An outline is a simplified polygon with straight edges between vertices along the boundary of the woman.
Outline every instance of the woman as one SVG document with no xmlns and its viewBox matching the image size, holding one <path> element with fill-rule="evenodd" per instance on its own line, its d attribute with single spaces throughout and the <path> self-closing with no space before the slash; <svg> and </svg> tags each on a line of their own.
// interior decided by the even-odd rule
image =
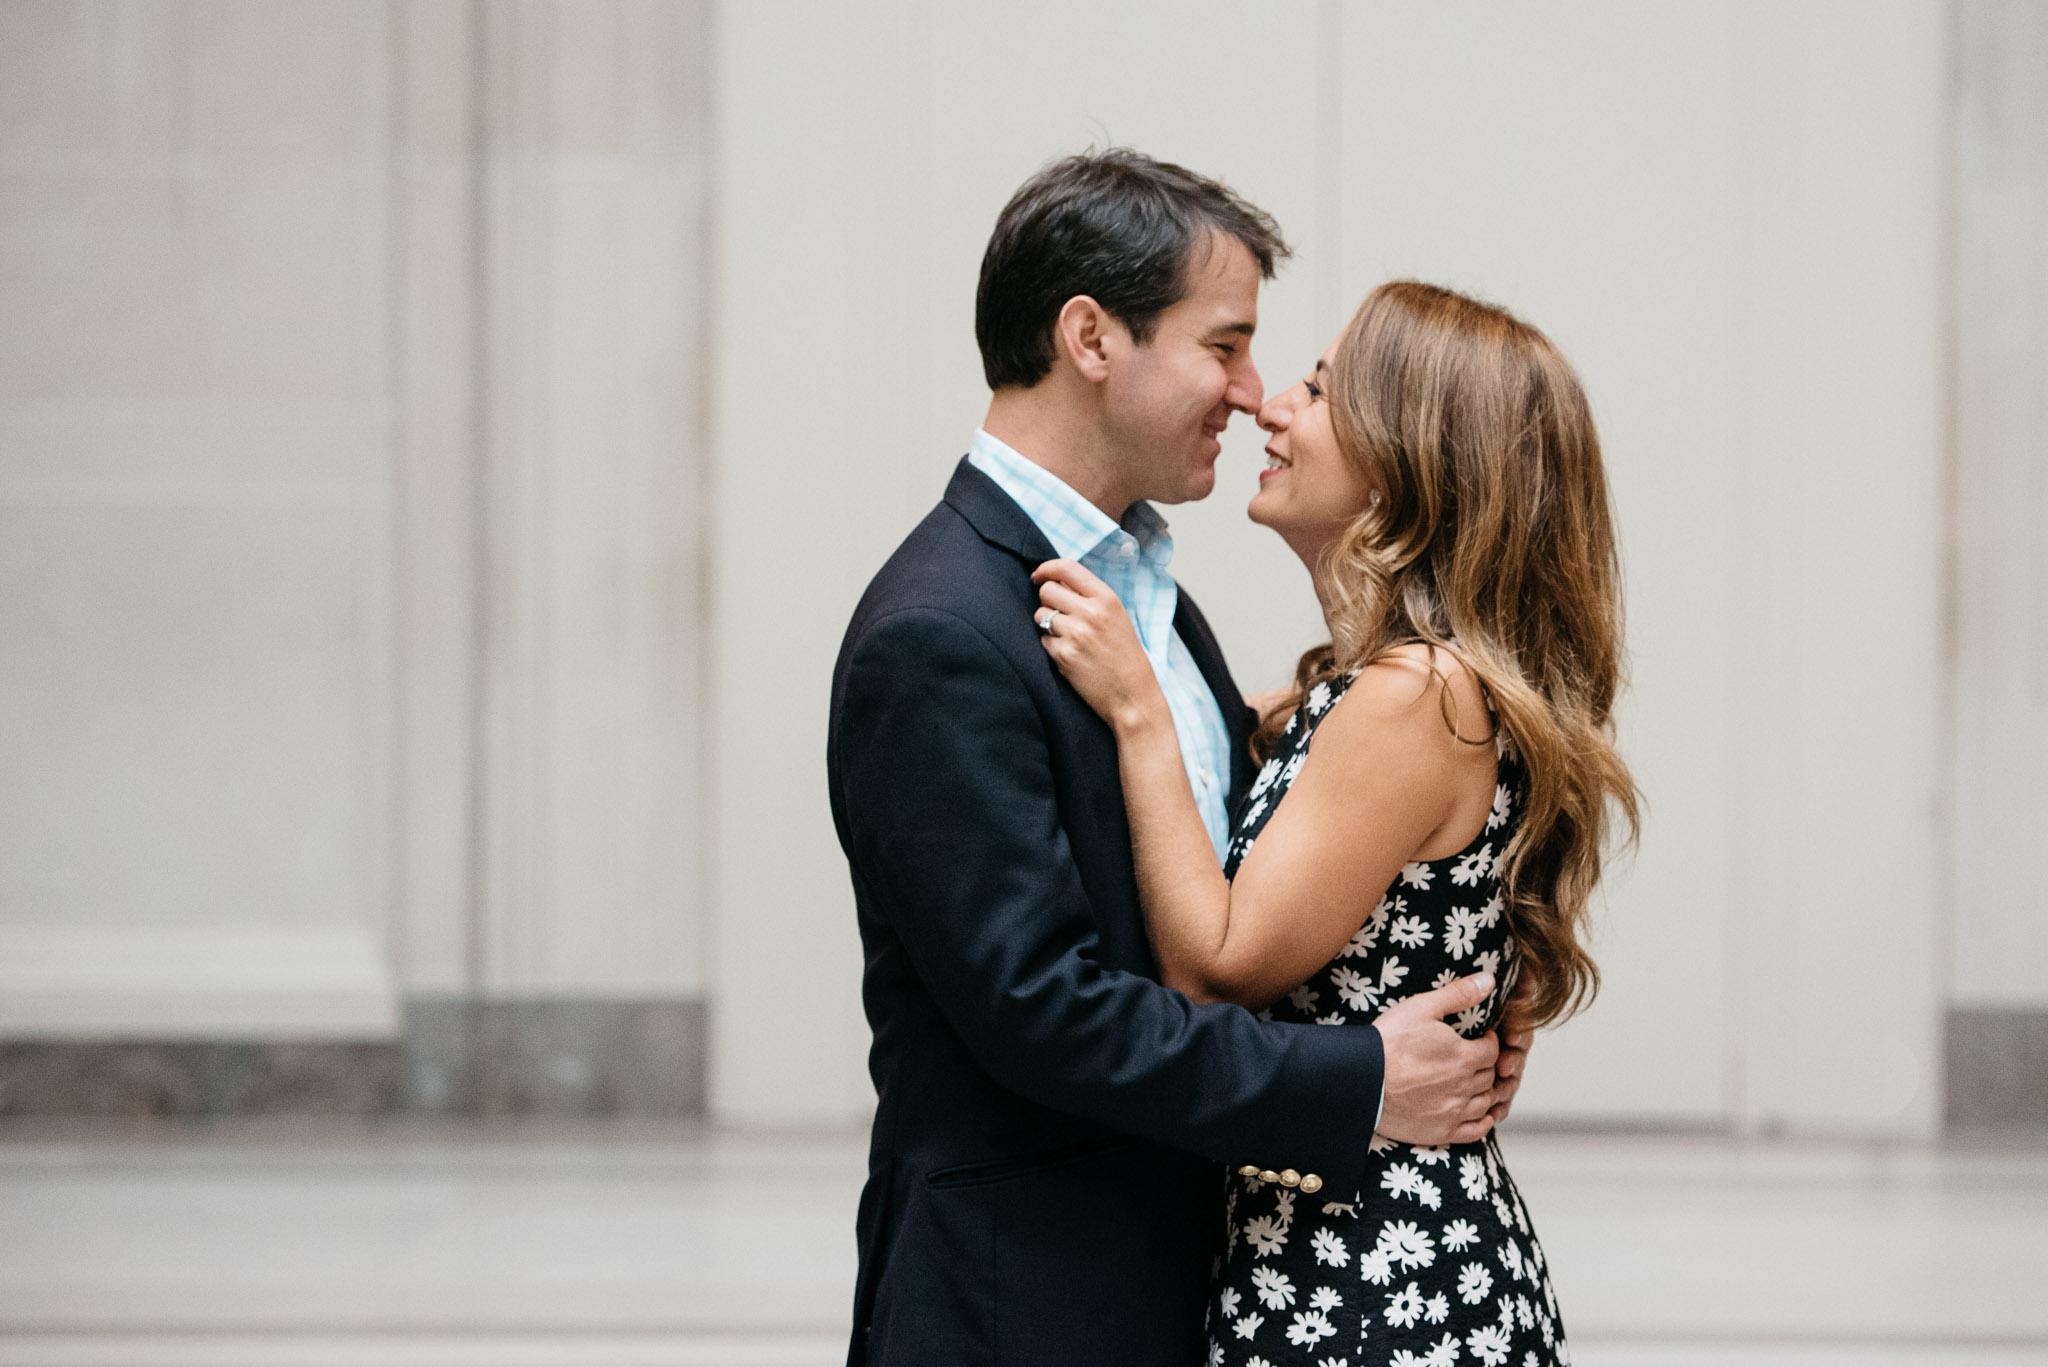
<svg viewBox="0 0 2048 1367">
<path fill-rule="evenodd" d="M 1548 1024 L 1579 1009 L 1598 985 L 1581 937 L 1613 805 L 1634 829 L 1636 790 L 1610 739 L 1621 664 L 1617 561 L 1597 437 L 1577 376 L 1542 334 L 1503 311 L 1431 285 L 1397 281 L 1374 290 L 1307 379 L 1264 404 L 1258 422 L 1273 435 L 1250 517 L 1278 533 L 1309 567 L 1331 638 L 1301 658 L 1292 691 L 1265 712 L 1254 744 L 1264 759 L 1220 871 L 1190 793 L 1168 708 L 1120 604 L 1095 576 L 1068 560 L 1038 570 L 1045 649 L 1116 734 L 1144 913 L 1165 982 L 1198 1000 L 1232 1001 L 1281 1019 L 1358 1027 L 1401 998 L 1482 969 L 1496 975 L 1494 994 L 1454 1023 L 1468 1037 L 1496 1028 L 1511 990 L 1524 1024 Z M 1521 1367 L 1570 1362 L 1544 1257 L 1492 1135 L 1432 1150 L 1375 1137 L 1357 1189 L 1306 1194 L 1246 1168 L 1231 1176 L 1226 1257 L 1209 1309 L 1212 1364 L 1457 1364 Z"/>
</svg>

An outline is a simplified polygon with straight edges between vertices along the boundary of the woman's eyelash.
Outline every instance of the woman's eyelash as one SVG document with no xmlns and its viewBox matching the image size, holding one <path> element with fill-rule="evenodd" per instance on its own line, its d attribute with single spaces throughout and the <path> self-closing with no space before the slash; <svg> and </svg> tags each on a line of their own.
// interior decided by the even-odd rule
<svg viewBox="0 0 2048 1367">
<path fill-rule="evenodd" d="M 1323 389 L 1312 379 L 1305 379 L 1303 383 L 1312 400 L 1321 399 L 1324 395 Z"/>
</svg>

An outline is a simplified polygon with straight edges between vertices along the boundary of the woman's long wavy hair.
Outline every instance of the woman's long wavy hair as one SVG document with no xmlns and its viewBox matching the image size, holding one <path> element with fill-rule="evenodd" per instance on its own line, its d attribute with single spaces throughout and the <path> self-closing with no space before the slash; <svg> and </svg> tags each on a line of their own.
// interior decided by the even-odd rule
<svg viewBox="0 0 2048 1367">
<path fill-rule="evenodd" d="M 1611 814 L 1619 813 L 1633 839 L 1639 823 L 1639 792 L 1613 744 L 1613 707 L 1624 677 L 1619 563 L 1599 443 L 1587 399 L 1572 368 L 1543 334 L 1507 312 L 1438 286 L 1399 280 L 1374 289 L 1353 316 L 1334 358 L 1327 389 L 1338 444 L 1382 497 L 1349 525 L 1327 554 L 1325 592 L 1333 639 L 1301 657 L 1292 698 L 1266 716 L 1253 745 L 1266 754 L 1307 689 L 1417 642 L 1449 652 L 1475 675 L 1528 770 L 1523 820 L 1502 858 L 1510 925 L 1533 985 L 1517 1016 L 1533 1026 L 1562 1020 L 1592 1001 L 1600 978 L 1584 943 L 1591 895 L 1599 878 Z"/>
</svg>

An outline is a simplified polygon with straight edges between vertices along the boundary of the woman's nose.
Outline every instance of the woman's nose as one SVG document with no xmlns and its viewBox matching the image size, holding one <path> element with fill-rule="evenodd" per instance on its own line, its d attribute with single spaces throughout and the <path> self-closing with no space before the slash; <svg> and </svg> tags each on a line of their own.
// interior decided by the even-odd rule
<svg viewBox="0 0 2048 1367">
<path fill-rule="evenodd" d="M 1286 426 L 1290 411 L 1286 403 L 1289 391 L 1284 391 L 1266 400 L 1257 412 L 1255 420 L 1261 429 L 1278 434 Z"/>
</svg>

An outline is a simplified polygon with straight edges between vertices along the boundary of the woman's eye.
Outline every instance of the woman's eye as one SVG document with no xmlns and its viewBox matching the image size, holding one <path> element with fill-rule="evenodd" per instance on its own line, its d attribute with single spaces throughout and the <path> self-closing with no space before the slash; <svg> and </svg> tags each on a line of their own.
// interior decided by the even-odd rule
<svg viewBox="0 0 2048 1367">
<path fill-rule="evenodd" d="M 1303 384 L 1312 401 L 1319 400 L 1324 397 L 1324 390 L 1312 379 L 1304 379 Z"/>
</svg>

